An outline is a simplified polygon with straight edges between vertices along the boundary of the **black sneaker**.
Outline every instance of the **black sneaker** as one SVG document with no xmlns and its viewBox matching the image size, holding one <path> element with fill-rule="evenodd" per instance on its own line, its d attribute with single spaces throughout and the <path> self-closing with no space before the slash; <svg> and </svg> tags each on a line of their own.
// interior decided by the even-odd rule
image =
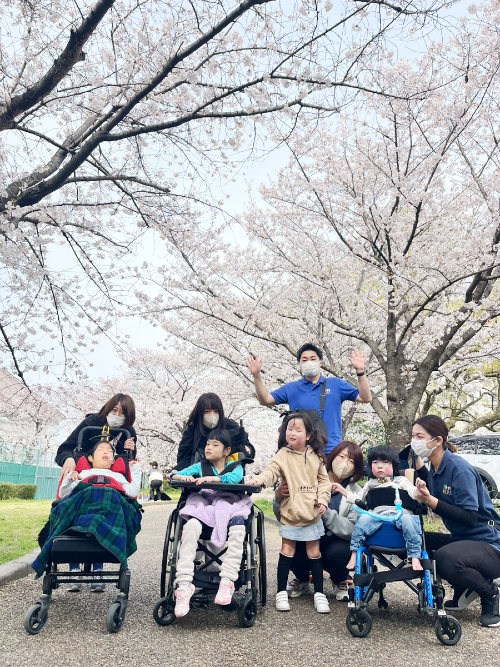
<svg viewBox="0 0 500 667">
<path fill-rule="evenodd" d="M 481 607 L 480 624 L 485 627 L 496 627 L 500 626 L 500 590 L 497 589 L 496 595 L 490 598 L 481 598 Z"/>
<path fill-rule="evenodd" d="M 454 588 L 454 595 L 452 599 L 453 600 L 449 600 L 444 603 L 444 607 L 446 611 L 460 611 L 464 609 L 474 600 L 480 596 L 474 591 L 470 589 Z"/>
</svg>

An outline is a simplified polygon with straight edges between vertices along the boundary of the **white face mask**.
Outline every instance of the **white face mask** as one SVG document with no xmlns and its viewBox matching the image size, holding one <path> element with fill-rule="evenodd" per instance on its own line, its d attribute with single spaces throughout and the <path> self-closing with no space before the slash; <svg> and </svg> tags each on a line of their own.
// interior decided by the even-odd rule
<svg viewBox="0 0 500 667">
<path fill-rule="evenodd" d="M 123 416 L 117 416 L 112 414 L 108 414 L 106 419 L 107 419 L 108 426 L 111 428 L 121 428 L 125 421 L 125 417 Z"/>
<path fill-rule="evenodd" d="M 412 439 L 410 444 L 412 449 L 416 456 L 420 456 L 423 459 L 428 459 L 430 455 L 439 445 L 437 445 L 430 449 L 427 447 L 427 443 L 431 442 L 437 438 L 435 437 L 427 441 L 420 440 L 416 439 Z"/>
<path fill-rule="evenodd" d="M 319 362 L 313 361 L 309 361 L 302 364 L 300 368 L 303 376 L 308 377 L 316 377 L 320 372 L 320 366 Z"/>
<path fill-rule="evenodd" d="M 218 425 L 219 421 L 219 416 L 218 414 L 216 415 L 204 415 L 203 420 L 203 425 L 207 428 L 211 430 L 215 428 Z"/>
</svg>

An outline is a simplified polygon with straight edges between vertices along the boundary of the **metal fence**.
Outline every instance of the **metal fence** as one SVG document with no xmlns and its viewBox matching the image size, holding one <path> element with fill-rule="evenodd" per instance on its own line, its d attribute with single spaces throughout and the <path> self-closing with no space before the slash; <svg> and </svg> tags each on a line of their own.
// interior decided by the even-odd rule
<svg viewBox="0 0 500 667">
<path fill-rule="evenodd" d="M 35 499 L 55 499 L 59 479 L 60 467 L 56 465 L 54 460 L 55 452 L 43 452 L 38 448 L 24 446 L 17 444 L 0 442 L 0 482 L 8 482 L 16 484 L 35 484 L 37 488 Z"/>
</svg>

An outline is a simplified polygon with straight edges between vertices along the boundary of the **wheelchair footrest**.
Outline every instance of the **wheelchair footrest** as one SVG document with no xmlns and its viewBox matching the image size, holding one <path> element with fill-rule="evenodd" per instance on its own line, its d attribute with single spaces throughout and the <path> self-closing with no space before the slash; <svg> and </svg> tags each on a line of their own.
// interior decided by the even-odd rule
<svg viewBox="0 0 500 667">
<path fill-rule="evenodd" d="M 376 585 L 372 588 L 378 589 L 379 585 L 391 582 L 403 581 L 415 578 L 419 578 L 423 575 L 423 571 L 416 571 L 411 568 L 402 568 L 404 569 L 399 569 L 356 575 L 354 575 L 353 580 L 354 585 L 363 588 L 372 584 L 372 582 Z"/>
</svg>

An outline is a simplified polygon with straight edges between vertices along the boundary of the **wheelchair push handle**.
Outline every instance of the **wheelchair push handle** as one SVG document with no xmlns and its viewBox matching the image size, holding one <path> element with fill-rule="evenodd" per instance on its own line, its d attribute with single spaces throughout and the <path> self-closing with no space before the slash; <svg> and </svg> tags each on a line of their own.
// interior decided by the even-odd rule
<svg viewBox="0 0 500 667">
<path fill-rule="evenodd" d="M 128 439 L 132 437 L 130 433 L 127 429 L 113 427 L 106 427 L 106 433 L 103 432 L 103 427 L 97 426 L 86 426 L 78 433 L 77 447 L 75 451 L 78 455 L 82 455 L 83 451 L 82 444 L 87 436 L 89 441 L 91 439 L 89 438 L 101 436 L 105 437 L 109 434 L 111 440 L 119 436 L 118 444 L 124 443 Z M 132 452 L 124 449 L 123 454 L 120 456 L 129 462 Z"/>
</svg>

